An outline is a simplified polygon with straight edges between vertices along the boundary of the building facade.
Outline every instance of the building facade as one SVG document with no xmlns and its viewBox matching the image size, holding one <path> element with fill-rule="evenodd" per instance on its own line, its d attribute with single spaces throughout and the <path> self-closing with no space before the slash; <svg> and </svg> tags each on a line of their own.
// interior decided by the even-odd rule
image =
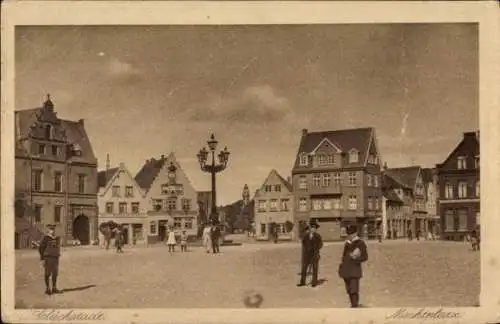
<svg viewBox="0 0 500 324">
<path fill-rule="evenodd" d="M 260 188 L 256 190 L 254 198 L 254 210 L 255 238 L 258 240 L 270 240 L 270 223 L 276 223 L 278 234 L 278 239 L 283 240 L 291 240 L 295 238 L 294 231 L 289 229 L 286 223 L 294 224 L 293 209 L 293 189 L 291 184 L 280 175 L 277 171 L 272 169 Z M 249 191 L 248 198 L 249 200 Z"/>
<path fill-rule="evenodd" d="M 439 200 L 438 207 L 441 224 L 441 235 L 444 240 L 463 240 L 467 233 L 476 228 L 480 225 L 480 155 L 479 132 L 465 132 L 462 140 L 449 155 L 443 163 L 437 165 Z"/>
<path fill-rule="evenodd" d="M 147 242 L 150 244 L 167 240 L 166 239 L 167 230 L 169 227 L 177 230 L 185 230 L 189 236 L 197 236 L 198 232 L 198 194 L 190 182 L 187 176 L 176 159 L 172 152 L 168 157 L 163 156 L 159 159 L 148 159 L 136 176 L 135 179 L 139 186 L 145 191 L 148 222 Z"/>
<path fill-rule="evenodd" d="M 382 220 L 381 229 L 383 237 L 387 239 L 394 239 L 398 237 L 398 229 L 401 230 L 401 223 L 403 222 L 404 218 L 403 210 L 404 206 L 404 202 L 398 194 L 395 189 L 383 188 Z"/>
<path fill-rule="evenodd" d="M 141 244 L 147 242 L 147 209 L 145 195 L 144 191 L 139 186 L 132 175 L 122 162 L 118 168 L 111 168 L 98 172 L 98 177 L 99 189 L 98 196 L 99 224 L 106 222 L 112 221 L 122 226 L 124 233 L 124 244 Z M 100 242 L 104 242 L 104 235 L 99 233 Z"/>
<path fill-rule="evenodd" d="M 357 224 L 361 236 L 368 237 L 375 237 L 377 226 L 381 223 L 382 211 L 381 170 L 379 153 L 375 131 L 372 127 L 342 130 L 319 132 L 310 132 L 303 130 L 294 166 L 292 172 L 292 182 L 294 197 L 294 216 L 296 222 L 315 220 L 319 223 L 322 235 L 325 240 L 339 240 L 345 238 L 345 229 L 348 224 Z"/>
<path fill-rule="evenodd" d="M 65 120 L 58 117 L 54 109 L 54 105 L 49 96 L 41 108 L 15 111 L 16 152 L 15 157 L 16 229 L 16 248 L 30 247 L 32 241 L 39 239 L 38 235 L 45 231 L 46 224 L 56 224 L 56 234 L 61 236 L 63 245 L 71 244 L 76 240 L 84 245 L 89 244 L 98 237 L 97 222 L 97 160 L 86 132 L 83 120 L 75 121 Z"/>
<path fill-rule="evenodd" d="M 441 231 L 440 226 L 440 219 L 437 207 L 438 199 L 438 181 L 437 170 L 434 168 L 426 168 L 422 170 L 422 178 L 424 183 L 426 195 L 426 206 L 427 214 L 426 231 L 438 236 Z"/>
<path fill-rule="evenodd" d="M 396 230 L 398 237 L 409 237 L 410 230 L 413 237 L 419 232 L 421 236 L 426 233 L 428 221 L 426 203 L 426 195 L 424 183 L 420 166 L 411 166 L 408 167 L 384 169 L 384 179 L 387 185 L 384 189 L 393 189 L 398 196 L 403 202 L 402 221 L 397 223 Z"/>
<path fill-rule="evenodd" d="M 197 194 L 197 199 L 199 212 L 198 223 L 200 225 L 207 224 L 212 206 L 212 192 L 210 191 L 199 191 Z"/>
</svg>

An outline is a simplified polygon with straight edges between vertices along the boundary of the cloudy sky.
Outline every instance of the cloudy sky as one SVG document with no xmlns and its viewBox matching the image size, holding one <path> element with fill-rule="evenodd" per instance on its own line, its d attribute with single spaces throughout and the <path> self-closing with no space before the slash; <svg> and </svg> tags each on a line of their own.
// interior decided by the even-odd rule
<svg viewBox="0 0 500 324">
<path fill-rule="evenodd" d="M 431 166 L 441 162 L 460 140 L 463 132 L 478 130 L 478 31 L 474 24 L 360 24 L 356 25 L 252 26 L 169 26 L 21 27 L 16 31 L 16 110 L 40 106 L 46 93 L 50 93 L 59 116 L 66 119 L 85 119 L 86 127 L 102 169 L 108 153 L 114 166 L 123 161 L 134 174 L 147 159 L 174 151 L 197 190 L 210 190 L 210 177 L 199 170 L 196 155 L 212 131 L 231 152 L 229 168 L 218 177 L 218 203 L 228 203 L 239 198 L 244 184 L 248 184 L 253 193 L 273 167 L 286 177 L 290 173 L 303 127 L 313 131 L 371 126 L 376 128 L 382 159 L 391 167 L 415 164 Z"/>
</svg>

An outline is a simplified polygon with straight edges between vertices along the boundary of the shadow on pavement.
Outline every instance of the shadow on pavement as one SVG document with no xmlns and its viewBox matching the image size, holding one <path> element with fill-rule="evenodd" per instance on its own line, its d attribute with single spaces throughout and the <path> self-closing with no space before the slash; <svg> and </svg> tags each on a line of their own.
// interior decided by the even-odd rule
<svg viewBox="0 0 500 324">
<path fill-rule="evenodd" d="M 78 287 L 62 289 L 61 292 L 63 293 L 75 291 L 81 291 L 92 288 L 96 287 L 97 286 L 93 284 L 91 285 L 82 286 Z"/>
</svg>

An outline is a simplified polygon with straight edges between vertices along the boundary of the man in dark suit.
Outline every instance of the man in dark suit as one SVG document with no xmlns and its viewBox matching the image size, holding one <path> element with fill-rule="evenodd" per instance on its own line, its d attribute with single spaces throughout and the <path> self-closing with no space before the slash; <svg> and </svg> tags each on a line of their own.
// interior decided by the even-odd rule
<svg viewBox="0 0 500 324">
<path fill-rule="evenodd" d="M 60 248 L 60 237 L 55 235 L 55 225 L 47 225 L 48 233 L 43 237 L 39 246 L 39 250 L 40 258 L 43 263 L 44 269 L 44 279 L 46 287 L 45 293 L 48 295 L 61 292 L 57 288 L 57 279 L 59 266 Z M 50 289 L 49 280 L 52 279 L 52 289 Z"/>
<path fill-rule="evenodd" d="M 305 286 L 305 282 L 308 268 L 311 266 L 313 271 L 312 286 L 313 287 L 317 286 L 318 282 L 318 271 L 320 255 L 320 251 L 323 245 L 321 235 L 317 232 L 317 228 L 320 226 L 316 223 L 311 223 L 309 231 L 303 236 L 302 241 L 302 259 L 301 276 L 300 283 L 296 286 Z"/>
<path fill-rule="evenodd" d="M 210 234 L 211 238 L 212 250 L 213 254 L 219 253 L 220 251 L 219 247 L 220 243 L 221 232 L 220 227 L 219 227 L 217 222 L 214 221 L 213 220 Z"/>
<path fill-rule="evenodd" d="M 341 264 L 339 266 L 339 276 L 344 279 L 347 294 L 349 295 L 351 306 L 354 308 L 359 307 L 359 284 L 362 277 L 362 263 L 368 260 L 368 256 L 366 243 L 358 237 L 356 226 L 351 225 L 347 227 L 348 238 L 345 243 L 343 251 Z"/>
</svg>

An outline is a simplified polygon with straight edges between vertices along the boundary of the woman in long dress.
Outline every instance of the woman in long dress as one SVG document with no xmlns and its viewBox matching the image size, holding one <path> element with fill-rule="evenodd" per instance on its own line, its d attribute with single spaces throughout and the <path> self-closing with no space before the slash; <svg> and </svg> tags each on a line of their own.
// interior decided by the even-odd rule
<svg viewBox="0 0 500 324">
<path fill-rule="evenodd" d="M 206 253 L 210 253 L 211 243 L 211 227 L 208 225 L 207 224 L 204 228 L 203 233 L 203 246 L 205 249 Z"/>
<path fill-rule="evenodd" d="M 171 228 L 168 234 L 167 244 L 169 249 L 169 252 L 175 252 L 175 246 L 176 244 L 175 231 L 172 229 Z"/>
</svg>

